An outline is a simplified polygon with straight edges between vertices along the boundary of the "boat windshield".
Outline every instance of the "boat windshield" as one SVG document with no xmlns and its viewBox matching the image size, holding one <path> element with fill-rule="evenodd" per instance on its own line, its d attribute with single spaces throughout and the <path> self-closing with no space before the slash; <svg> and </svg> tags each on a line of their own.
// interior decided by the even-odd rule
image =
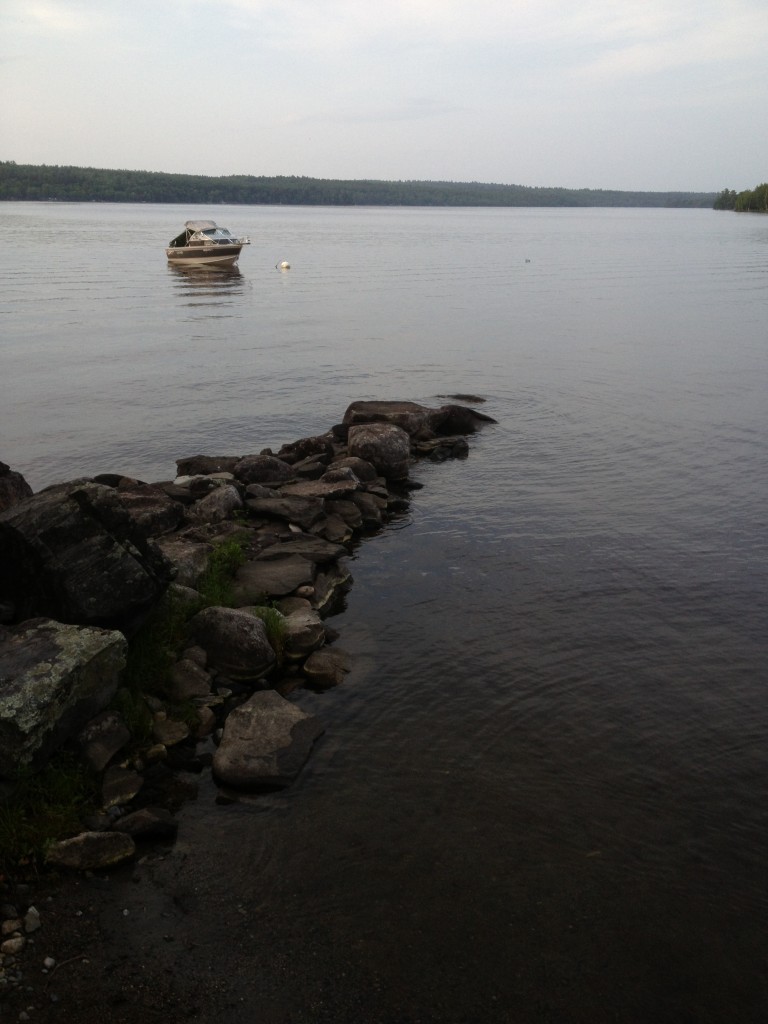
<svg viewBox="0 0 768 1024">
<path fill-rule="evenodd" d="M 220 227 L 206 229 L 199 233 L 212 241 L 232 241 L 232 236 L 228 229 Z"/>
</svg>

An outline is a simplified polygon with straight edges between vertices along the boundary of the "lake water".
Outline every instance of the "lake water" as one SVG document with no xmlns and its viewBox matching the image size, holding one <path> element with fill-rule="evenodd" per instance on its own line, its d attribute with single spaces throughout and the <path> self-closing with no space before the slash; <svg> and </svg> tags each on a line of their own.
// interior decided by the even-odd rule
<svg viewBox="0 0 768 1024">
<path fill-rule="evenodd" d="M 329 428 L 358 397 L 441 402 L 440 395 L 471 391 L 498 422 L 472 439 L 469 460 L 415 468 L 421 483 L 406 517 L 358 548 L 351 563 L 355 584 L 335 624 L 355 666 L 344 687 L 297 699 L 328 727 L 300 781 L 285 794 L 219 807 L 210 784 L 185 812 L 176 851 L 150 876 L 161 891 L 191 894 L 211 944 L 189 961 L 238 976 L 243 1002 L 228 1008 L 229 1020 L 298 1024 L 369 1022 L 764 1022 L 768 1017 L 768 458 L 768 218 L 707 211 L 356 209 L 0 204 L 7 230 L 2 250 L 0 456 L 37 488 L 74 476 L 118 471 L 150 480 L 171 478 L 180 456 L 253 452 Z M 189 217 L 209 217 L 253 239 L 235 275 L 189 275 L 167 268 L 162 248 Z"/>
</svg>

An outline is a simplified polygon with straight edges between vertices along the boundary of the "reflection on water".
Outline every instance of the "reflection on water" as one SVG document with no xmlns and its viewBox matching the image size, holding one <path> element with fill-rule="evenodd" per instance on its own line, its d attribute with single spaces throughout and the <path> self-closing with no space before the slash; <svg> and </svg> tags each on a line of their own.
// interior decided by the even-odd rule
<svg viewBox="0 0 768 1024">
<path fill-rule="evenodd" d="M 195 895 L 194 927 L 222 928 L 199 945 L 198 974 L 211 970 L 211 950 L 232 946 L 232 921 L 243 920 L 238 955 L 254 980 L 253 998 L 231 1022 L 497 1024 L 683 1024 L 764 1024 L 768 1003 L 765 862 L 768 840 L 767 583 L 765 447 L 768 307 L 754 281 L 763 263 L 768 224 L 710 211 L 328 210 L 241 208 L 245 229 L 259 237 L 245 272 L 168 268 L 112 242 L 124 217 L 142 237 L 165 237 L 166 208 L 88 208 L 88 267 L 32 238 L 44 216 L 34 204 L 14 204 L 21 247 L 1 254 L 4 400 L 0 405 L 1 456 L 36 486 L 101 470 L 163 480 L 179 455 L 255 451 L 325 429 L 357 398 L 409 398 L 433 404 L 458 391 L 485 395 L 498 425 L 477 435 L 467 463 L 421 464 L 406 530 L 390 529 L 355 552 L 355 585 L 337 626 L 356 663 L 344 687 L 295 699 L 322 717 L 328 731 L 291 792 L 229 813 L 208 793 L 186 808 L 178 848 L 161 866 L 164 884 Z M 300 271 L 274 272 L 283 252 Z M 74 216 L 64 207 L 45 209 L 45 219 Z"/>
<path fill-rule="evenodd" d="M 183 267 L 169 264 L 168 271 L 175 279 L 174 284 L 177 291 L 211 295 L 220 295 L 241 289 L 244 281 L 243 275 L 238 267 L 222 268 L 200 266 L 190 267 Z"/>
</svg>

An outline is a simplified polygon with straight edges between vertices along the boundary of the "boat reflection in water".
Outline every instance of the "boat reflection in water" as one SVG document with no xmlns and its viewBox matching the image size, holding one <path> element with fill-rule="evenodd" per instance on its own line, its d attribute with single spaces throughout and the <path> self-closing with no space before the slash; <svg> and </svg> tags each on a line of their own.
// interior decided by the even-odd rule
<svg viewBox="0 0 768 1024">
<path fill-rule="evenodd" d="M 226 304 L 243 290 L 245 279 L 237 267 L 223 268 L 184 267 L 186 266 L 168 265 L 173 279 L 174 291 L 187 305 L 202 306 L 214 306 Z"/>
</svg>

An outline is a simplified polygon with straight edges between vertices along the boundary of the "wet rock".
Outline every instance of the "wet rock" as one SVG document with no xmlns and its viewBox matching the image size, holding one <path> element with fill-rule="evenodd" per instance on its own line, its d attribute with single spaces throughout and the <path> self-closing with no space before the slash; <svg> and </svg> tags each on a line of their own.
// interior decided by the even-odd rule
<svg viewBox="0 0 768 1024">
<path fill-rule="evenodd" d="M 353 532 L 361 529 L 363 525 L 363 516 L 361 511 L 357 504 L 353 501 L 347 500 L 339 500 L 337 501 L 328 501 L 327 506 L 329 514 L 338 515 Z"/>
<path fill-rule="evenodd" d="M 416 436 L 428 429 L 429 409 L 416 403 L 395 401 L 355 401 L 348 406 L 343 418 L 343 423 L 349 427 L 362 424 L 383 423 L 397 426 L 411 436 Z M 372 465 L 377 466 L 376 462 L 371 459 Z M 353 454 L 351 446 L 349 454 Z"/>
<path fill-rule="evenodd" d="M 324 731 L 319 721 L 273 691 L 265 691 L 256 694 L 233 711 L 226 720 L 222 738 L 213 760 L 213 772 L 222 783 L 238 788 L 256 788 L 288 785 L 295 779 L 309 756 L 313 743 Z"/>
<path fill-rule="evenodd" d="M 275 660 L 275 654 L 268 641 L 264 625 L 260 619 L 240 609 L 213 607 L 203 610 L 193 617 L 189 624 L 189 634 L 192 641 L 206 650 L 209 667 L 237 681 L 255 681 L 271 668 Z M 302 559 L 298 559 L 306 567 L 309 563 Z"/>
<path fill-rule="evenodd" d="M 135 844 L 132 838 L 124 833 L 114 832 L 85 832 L 75 837 L 50 844 L 46 854 L 46 863 L 75 870 L 96 870 L 112 866 L 130 858 L 135 854 Z"/>
<path fill-rule="evenodd" d="M 491 417 L 465 406 L 447 405 L 434 409 L 410 402 L 368 401 L 352 402 L 345 413 L 343 422 L 347 427 L 363 423 L 384 422 L 400 426 L 412 438 L 423 439 L 441 435 L 474 433 L 483 423 L 496 423 Z"/>
<path fill-rule="evenodd" d="M 460 436 L 456 437 L 444 437 L 415 443 L 414 448 L 416 454 L 431 461 L 444 461 L 450 458 L 466 458 L 469 453 L 469 448 L 465 437 Z"/>
<path fill-rule="evenodd" d="M 303 665 L 303 671 L 309 686 L 319 690 L 325 690 L 339 685 L 350 670 L 351 660 L 348 654 L 342 649 L 325 647 L 311 654 Z"/>
<path fill-rule="evenodd" d="M 410 441 L 409 434 L 395 423 L 373 422 L 350 426 L 348 434 L 348 446 L 350 455 L 361 458 L 371 463 L 379 473 L 388 479 L 398 480 L 408 476 L 410 460 Z"/>
<path fill-rule="evenodd" d="M 11 469 L 4 463 L 0 462 L 0 513 L 32 495 L 32 489 L 20 473 Z"/>
<path fill-rule="evenodd" d="M 317 574 L 315 579 L 312 597 L 312 606 L 322 613 L 328 613 L 352 584 L 352 576 L 348 569 L 339 564 Z"/>
<path fill-rule="evenodd" d="M 88 722 L 78 735 L 77 739 L 81 746 L 84 758 L 96 772 L 101 772 L 109 762 L 130 740 L 131 734 L 120 715 L 111 711 L 105 711 Z"/>
<path fill-rule="evenodd" d="M 325 644 L 325 630 L 318 614 L 310 606 L 306 609 L 293 610 L 284 617 L 284 656 L 291 660 L 301 660 Z"/>
<path fill-rule="evenodd" d="M 47 619 L 40 619 L 19 625 L 5 642 L 0 642 L 0 777 L 11 778 L 22 765 L 40 765 L 71 736 L 81 730 L 87 722 L 104 709 L 117 691 L 120 674 L 125 664 L 127 642 L 121 633 L 98 628 L 67 625 Z"/>
<path fill-rule="evenodd" d="M 382 523 L 382 509 L 379 503 L 381 499 L 378 498 L 374 495 L 362 492 L 357 492 L 351 496 L 351 502 L 358 508 L 360 515 L 362 528 L 370 530 L 379 528 Z"/>
</svg>

